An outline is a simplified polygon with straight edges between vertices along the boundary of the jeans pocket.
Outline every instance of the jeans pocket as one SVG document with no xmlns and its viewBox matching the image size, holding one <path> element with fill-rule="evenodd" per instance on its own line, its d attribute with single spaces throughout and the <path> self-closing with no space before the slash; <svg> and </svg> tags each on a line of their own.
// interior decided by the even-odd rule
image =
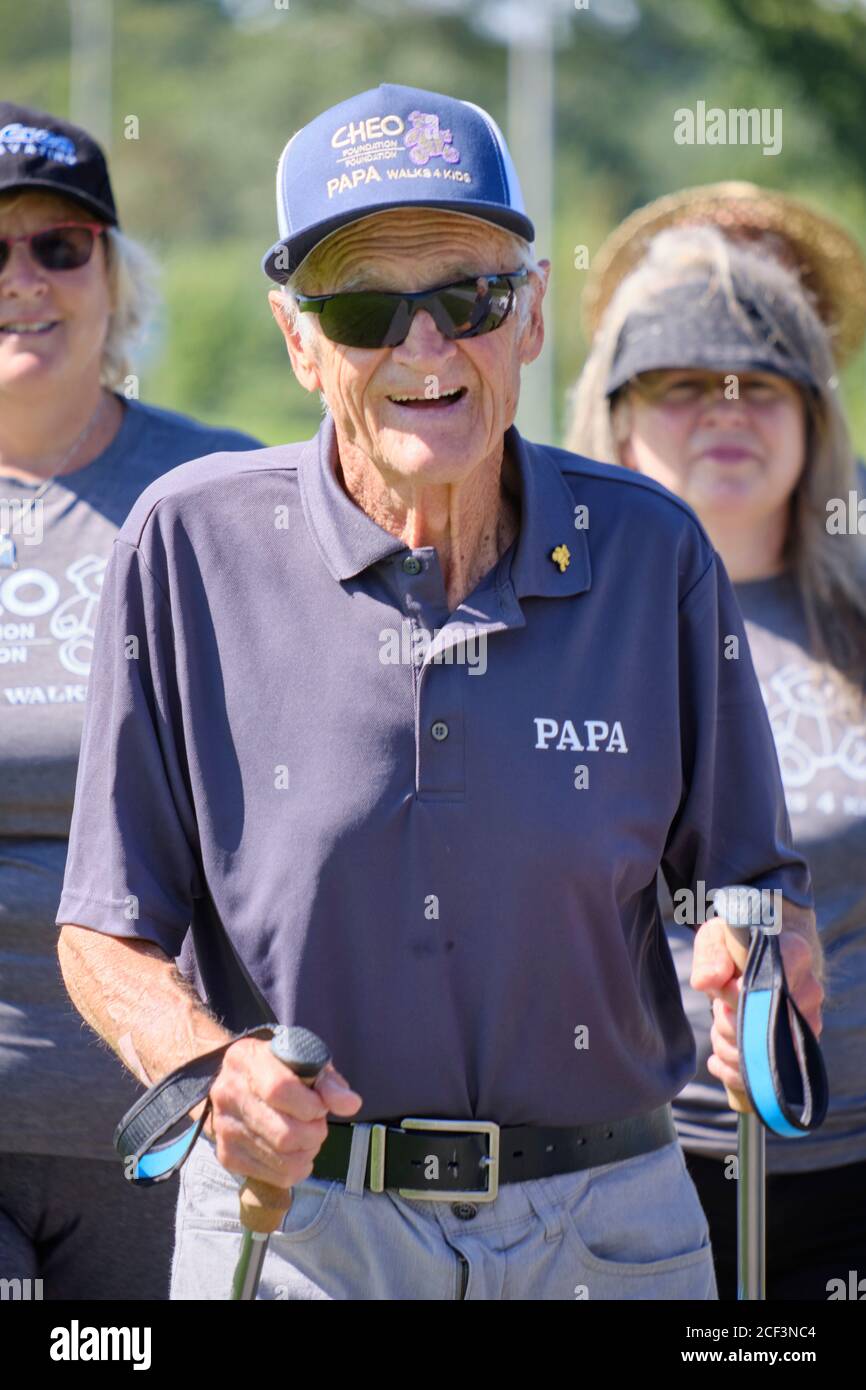
<svg viewBox="0 0 866 1390">
<path fill-rule="evenodd" d="M 292 1242 L 302 1241 L 321 1234 L 336 1210 L 343 1184 L 335 1180 L 326 1180 L 310 1177 L 292 1189 L 292 1202 L 276 1235 L 279 1239 Z"/>
<path fill-rule="evenodd" d="M 207 1138 L 199 1138 L 186 1164 L 183 1221 L 186 1229 L 204 1228 L 243 1231 L 240 1216 L 240 1198 L 245 1178 L 224 1168 L 217 1158 L 215 1147 Z M 303 1239 L 316 1233 L 325 1222 L 337 1189 L 342 1186 L 339 1182 L 310 1177 L 291 1188 L 291 1201 L 275 1236 L 293 1240 Z"/>
<path fill-rule="evenodd" d="M 589 1297 L 716 1298 L 708 1223 L 684 1162 L 678 1140 L 655 1151 L 589 1171 L 589 1177 L 563 1205 L 564 1230 L 586 1272 Z"/>
</svg>

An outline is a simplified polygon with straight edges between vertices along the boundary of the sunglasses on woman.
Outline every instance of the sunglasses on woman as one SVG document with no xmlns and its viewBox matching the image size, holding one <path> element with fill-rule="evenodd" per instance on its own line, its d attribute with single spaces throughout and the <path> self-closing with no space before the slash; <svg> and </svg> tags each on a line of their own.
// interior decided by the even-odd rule
<svg viewBox="0 0 866 1390">
<path fill-rule="evenodd" d="M 18 243 L 27 243 L 31 256 L 41 268 L 50 271 L 61 271 L 77 269 L 87 264 L 91 257 L 97 236 L 105 231 L 104 224 L 75 222 L 55 225 L 38 231 L 11 237 L 0 237 L 0 272 L 4 269 L 10 258 L 12 246 Z"/>
<path fill-rule="evenodd" d="M 415 315 L 421 309 L 429 312 L 440 331 L 450 340 L 484 335 L 500 327 L 514 307 L 515 285 L 527 278 L 528 271 L 520 268 L 517 272 L 472 277 L 425 291 L 409 293 L 378 291 L 341 292 L 316 296 L 294 295 L 300 311 L 319 314 L 323 333 L 329 340 L 342 345 L 361 348 L 379 348 L 404 343 Z"/>
</svg>

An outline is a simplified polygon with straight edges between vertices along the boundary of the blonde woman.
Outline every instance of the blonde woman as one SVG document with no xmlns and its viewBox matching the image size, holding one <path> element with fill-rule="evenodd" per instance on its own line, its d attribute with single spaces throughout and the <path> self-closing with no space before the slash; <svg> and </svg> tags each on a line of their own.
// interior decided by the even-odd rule
<svg viewBox="0 0 866 1390">
<path fill-rule="evenodd" d="M 852 348 L 863 325 L 862 274 L 842 276 L 825 249 L 833 226 L 757 191 L 743 202 L 713 195 L 714 221 L 702 195 L 700 225 L 689 224 L 687 194 L 665 201 L 661 229 L 651 226 L 659 208 L 644 209 L 628 237 L 621 228 L 601 254 L 591 296 L 597 325 L 589 357 L 572 396 L 567 448 L 647 474 L 677 494 L 697 513 L 733 581 L 777 746 L 794 843 L 810 864 L 826 972 L 822 1046 L 830 1081 L 830 1111 L 820 1130 L 789 1141 L 767 1134 L 768 1298 L 810 1299 L 846 1296 L 849 1269 L 866 1269 L 866 577 L 863 537 L 832 520 L 856 486 L 854 461 L 839 395 L 831 342 Z M 659 897 L 673 960 L 697 1046 L 697 1074 L 673 1103 L 677 1129 L 710 1224 L 720 1299 L 736 1297 L 735 1117 L 725 1104 L 725 1062 L 711 1053 L 725 1005 L 716 1000 L 711 1016 L 692 965 L 693 933 L 660 874 Z M 778 215 L 771 238 L 767 233 L 768 203 Z M 635 581 L 640 577 L 640 537 L 635 538 Z M 785 239 L 785 212 L 800 237 Z M 750 655 L 730 650 L 728 660 Z"/>
<path fill-rule="evenodd" d="M 0 959 L 0 1278 L 42 1281 L 37 1297 L 94 1299 L 167 1298 L 173 1186 L 153 1195 L 147 1211 L 123 1180 L 112 1147 L 113 1126 L 138 1093 L 125 1068 L 83 1028 L 65 993 L 56 963 L 55 911 L 61 892 L 88 676 L 102 576 L 118 529 L 141 491 L 167 469 L 204 453 L 255 446 L 255 440 L 140 403 L 134 396 L 130 354 L 152 302 L 147 255 L 120 232 L 105 157 L 85 131 L 40 111 L 0 102 Z"/>
</svg>

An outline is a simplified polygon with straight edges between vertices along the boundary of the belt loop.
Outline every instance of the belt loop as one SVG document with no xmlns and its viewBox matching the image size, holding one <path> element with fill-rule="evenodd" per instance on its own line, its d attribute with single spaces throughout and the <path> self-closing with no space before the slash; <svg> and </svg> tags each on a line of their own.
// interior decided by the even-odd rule
<svg viewBox="0 0 866 1390">
<path fill-rule="evenodd" d="M 521 1184 L 529 1204 L 543 1224 L 546 1242 L 551 1242 L 562 1238 L 563 1232 L 561 1209 L 553 1204 L 548 1195 L 548 1185 L 554 1180 L 549 1179 L 527 1180 Z"/>
<path fill-rule="evenodd" d="M 352 1141 L 345 1185 L 346 1194 L 356 1197 L 364 1197 L 365 1182 L 371 1125 L 362 1123 L 352 1124 Z"/>
</svg>

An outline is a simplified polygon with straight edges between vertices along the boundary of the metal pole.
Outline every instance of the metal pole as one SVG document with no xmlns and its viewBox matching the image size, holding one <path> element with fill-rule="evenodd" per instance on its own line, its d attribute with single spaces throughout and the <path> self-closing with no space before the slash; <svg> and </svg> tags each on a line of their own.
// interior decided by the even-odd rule
<svg viewBox="0 0 866 1390">
<path fill-rule="evenodd" d="M 765 1152 L 765 1130 L 757 1115 L 752 1112 L 738 1116 L 738 1149 L 739 1159 L 737 1197 L 737 1230 L 738 1242 L 737 1298 L 741 1301 L 764 1301 L 766 1297 Z"/>
<path fill-rule="evenodd" d="M 763 1301 L 766 1297 L 765 1143 L 765 1130 L 746 1093 L 733 1091 L 726 1086 L 728 1103 L 738 1116 L 737 1227 L 737 1301 Z M 754 933 L 761 930 L 759 891 L 746 885 L 731 885 L 716 892 L 713 909 L 725 921 L 725 943 L 740 976 L 745 973 Z M 738 1011 L 743 1010 L 745 997 L 741 989 Z"/>
<path fill-rule="evenodd" d="M 112 0 L 69 0 L 70 18 L 69 91 L 69 119 L 84 128 L 98 140 L 109 158 L 112 129 Z"/>
<path fill-rule="evenodd" d="M 508 36 L 508 91 L 507 138 L 521 184 L 526 208 L 536 227 L 536 256 L 552 260 L 555 81 L 554 14 L 548 0 L 536 0 L 530 18 L 520 25 L 520 32 Z M 554 413 L 553 390 L 554 334 L 553 295 L 549 293 L 544 304 L 546 343 L 538 360 L 523 370 L 520 402 L 515 423 L 527 438 L 544 443 L 554 442 Z"/>
</svg>

